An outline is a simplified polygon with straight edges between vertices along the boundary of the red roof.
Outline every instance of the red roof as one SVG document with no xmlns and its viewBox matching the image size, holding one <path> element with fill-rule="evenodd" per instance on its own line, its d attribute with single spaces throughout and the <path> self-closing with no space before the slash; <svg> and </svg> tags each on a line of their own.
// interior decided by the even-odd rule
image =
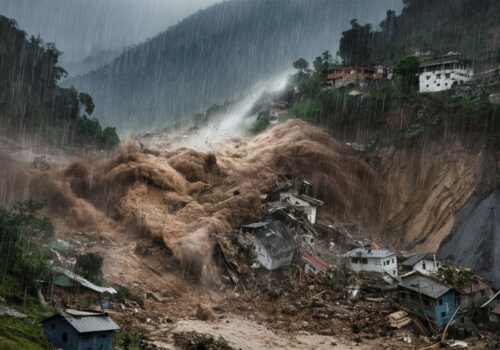
<svg viewBox="0 0 500 350">
<path fill-rule="evenodd" d="M 329 270 L 329 266 L 325 264 L 325 263 L 321 261 L 304 251 L 301 252 L 301 257 L 305 260 L 311 264 L 316 266 L 320 269 L 324 271 L 328 271 Z"/>
</svg>

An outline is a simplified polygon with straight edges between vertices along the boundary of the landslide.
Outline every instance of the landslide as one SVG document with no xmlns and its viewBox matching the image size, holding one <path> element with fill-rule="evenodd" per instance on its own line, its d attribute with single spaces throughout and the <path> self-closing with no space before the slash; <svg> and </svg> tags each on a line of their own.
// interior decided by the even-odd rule
<svg viewBox="0 0 500 350">
<path fill-rule="evenodd" d="M 173 142 L 166 140 L 167 148 L 152 152 L 145 150 L 135 142 L 129 142 L 107 157 L 91 156 L 81 157 L 63 166 L 56 166 L 45 172 L 8 159 L 2 163 L 10 165 L 1 169 L 2 183 L 0 198 L 3 202 L 32 197 L 47 201 L 47 212 L 65 226 L 89 232 L 108 232 L 115 240 L 146 237 L 161 242 L 180 264 L 183 272 L 209 283 L 218 272 L 212 258 L 216 234 L 230 232 L 242 224 L 260 220 L 262 200 L 279 173 L 289 173 L 312 180 L 314 186 L 312 195 L 326 202 L 319 212 L 319 226 L 325 228 L 329 224 L 360 228 L 350 233 L 367 240 L 380 241 L 395 249 L 418 251 L 436 251 L 455 225 L 455 213 L 479 192 L 489 193 L 498 172 L 497 154 L 480 142 L 481 137 L 466 137 L 458 132 L 445 137 L 425 137 L 416 142 L 399 145 L 387 143 L 363 154 L 356 152 L 335 140 L 324 130 L 299 120 L 289 120 L 251 138 L 227 140 L 221 147 L 204 152 L 189 148 L 172 148 Z"/>
<path fill-rule="evenodd" d="M 66 166 L 55 167 L 46 172 L 33 169 L 28 173 L 13 165 L 3 178 L 12 183 L 21 182 L 14 186 L 6 185 L 1 196 L 6 199 L 33 197 L 47 201 L 47 209 L 50 215 L 79 230 L 113 232 L 118 240 L 121 235 L 141 235 L 161 240 L 181 264 L 183 271 L 199 277 L 203 281 L 211 281 L 216 269 L 212 261 L 213 235 L 230 231 L 242 224 L 258 220 L 261 215 L 261 203 L 266 193 L 276 179 L 278 173 L 285 172 L 310 179 L 315 183 L 313 195 L 327 203 L 321 210 L 323 223 L 360 222 L 367 227 L 379 227 L 384 216 L 384 203 L 389 201 L 383 179 L 361 159 L 351 153 L 341 144 L 334 140 L 323 130 L 298 120 L 293 120 L 277 126 L 253 138 L 230 140 L 221 148 L 208 153 L 187 148 L 173 149 L 163 153 L 146 152 L 135 143 L 127 143 L 112 155 L 103 159 L 89 156 L 72 162 Z"/>
</svg>

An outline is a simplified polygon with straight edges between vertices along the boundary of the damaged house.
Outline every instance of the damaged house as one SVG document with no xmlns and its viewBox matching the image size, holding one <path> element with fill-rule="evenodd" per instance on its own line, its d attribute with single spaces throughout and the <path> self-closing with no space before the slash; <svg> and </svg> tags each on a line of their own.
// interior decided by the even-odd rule
<svg viewBox="0 0 500 350">
<path fill-rule="evenodd" d="M 82 306 L 99 305 L 101 300 L 101 295 L 104 293 L 115 294 L 118 292 L 113 288 L 101 287 L 94 284 L 83 277 L 67 269 L 56 266 L 51 267 L 51 278 L 50 285 L 47 290 L 48 294 L 46 298 L 52 302 L 55 301 L 65 306 L 76 305 Z"/>
<path fill-rule="evenodd" d="M 396 253 L 389 250 L 381 249 L 374 249 L 370 246 L 367 246 L 354 249 L 342 255 L 344 256 L 347 268 L 356 272 L 371 272 L 386 273 L 393 277 L 398 276 L 398 270 Z"/>
<path fill-rule="evenodd" d="M 284 224 L 278 221 L 263 222 L 242 226 L 238 237 L 238 242 L 243 248 L 250 249 L 252 255 L 259 264 L 269 270 L 273 270 L 290 264 L 298 247 L 297 243 Z"/>
<path fill-rule="evenodd" d="M 269 192 L 266 198 L 268 209 L 268 213 L 274 213 L 278 211 L 285 212 L 293 215 L 299 213 L 304 215 L 308 222 L 308 224 L 314 225 L 316 221 L 317 211 L 318 207 L 324 204 L 322 201 L 311 197 L 312 188 L 312 184 L 306 180 L 286 174 L 280 174 L 276 183 Z M 300 218 L 295 218 L 295 221 L 300 221 Z"/>
<path fill-rule="evenodd" d="M 437 327 L 443 327 L 449 322 L 459 307 L 459 296 L 456 290 L 430 277 L 414 272 L 401 277 L 401 281 L 398 285 L 398 295 L 400 305 L 420 317 L 422 320 L 430 322 Z"/>
</svg>

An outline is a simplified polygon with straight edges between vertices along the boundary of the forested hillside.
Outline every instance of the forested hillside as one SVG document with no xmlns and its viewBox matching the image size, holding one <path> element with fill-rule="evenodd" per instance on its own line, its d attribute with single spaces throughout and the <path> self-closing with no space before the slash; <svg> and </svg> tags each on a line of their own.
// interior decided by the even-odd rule
<svg viewBox="0 0 500 350">
<path fill-rule="evenodd" d="M 92 94 L 96 102 L 96 109 L 102 122 L 115 124 L 123 128 L 136 129 L 151 126 L 162 126 L 177 117 L 192 115 L 205 109 L 212 104 L 239 97 L 241 93 L 249 90 L 258 81 L 274 77 L 288 69 L 290 62 L 301 56 L 308 58 L 327 49 L 332 52 L 336 51 L 340 34 L 348 26 L 351 18 L 378 23 L 391 6 L 401 7 L 397 1 L 389 0 L 368 1 L 364 0 L 237 0 L 223 2 L 193 15 L 147 42 L 129 50 L 110 64 L 85 76 L 68 82 L 68 86 L 73 85 Z"/>
<path fill-rule="evenodd" d="M 78 92 L 74 89 L 64 89 L 57 86 L 57 82 L 67 73 L 58 64 L 60 53 L 53 44 L 44 44 L 40 38 L 28 38 L 25 32 L 19 29 L 15 21 L 0 15 L 0 112 L 1 132 L 15 139 L 30 139 L 35 142 L 42 141 L 47 141 L 54 144 L 87 145 L 102 147 L 108 147 L 118 144 L 118 138 L 113 128 L 102 129 L 97 119 L 91 117 L 94 109 L 92 98 L 87 94 Z"/>
<path fill-rule="evenodd" d="M 383 62 L 391 64 L 399 57 L 413 53 L 418 49 L 432 50 L 437 53 L 461 52 L 478 64 L 493 58 L 500 60 L 500 2 L 496 0 L 404 0 L 405 7 L 399 16 L 393 11 L 388 11 L 385 19 L 376 27 L 353 22 L 351 30 L 344 32 L 340 45 L 340 53 L 346 62 Z"/>
</svg>

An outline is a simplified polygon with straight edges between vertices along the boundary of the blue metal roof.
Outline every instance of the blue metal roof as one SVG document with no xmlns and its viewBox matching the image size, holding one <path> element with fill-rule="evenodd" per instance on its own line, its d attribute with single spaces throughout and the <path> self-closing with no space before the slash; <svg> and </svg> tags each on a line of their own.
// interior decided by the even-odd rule
<svg viewBox="0 0 500 350">
<path fill-rule="evenodd" d="M 49 318 L 56 317 L 61 317 L 69 323 L 77 332 L 82 333 L 102 332 L 119 330 L 120 328 L 108 315 L 104 313 L 92 312 L 86 312 L 74 310 L 65 310 L 67 311 L 62 311 L 55 315 Z"/>
<path fill-rule="evenodd" d="M 416 273 L 411 275 L 403 276 L 402 280 L 399 284 L 399 286 L 409 289 L 414 291 L 428 296 L 434 299 L 436 299 L 440 297 L 452 289 L 449 287 L 433 279 L 423 275 Z"/>
</svg>

